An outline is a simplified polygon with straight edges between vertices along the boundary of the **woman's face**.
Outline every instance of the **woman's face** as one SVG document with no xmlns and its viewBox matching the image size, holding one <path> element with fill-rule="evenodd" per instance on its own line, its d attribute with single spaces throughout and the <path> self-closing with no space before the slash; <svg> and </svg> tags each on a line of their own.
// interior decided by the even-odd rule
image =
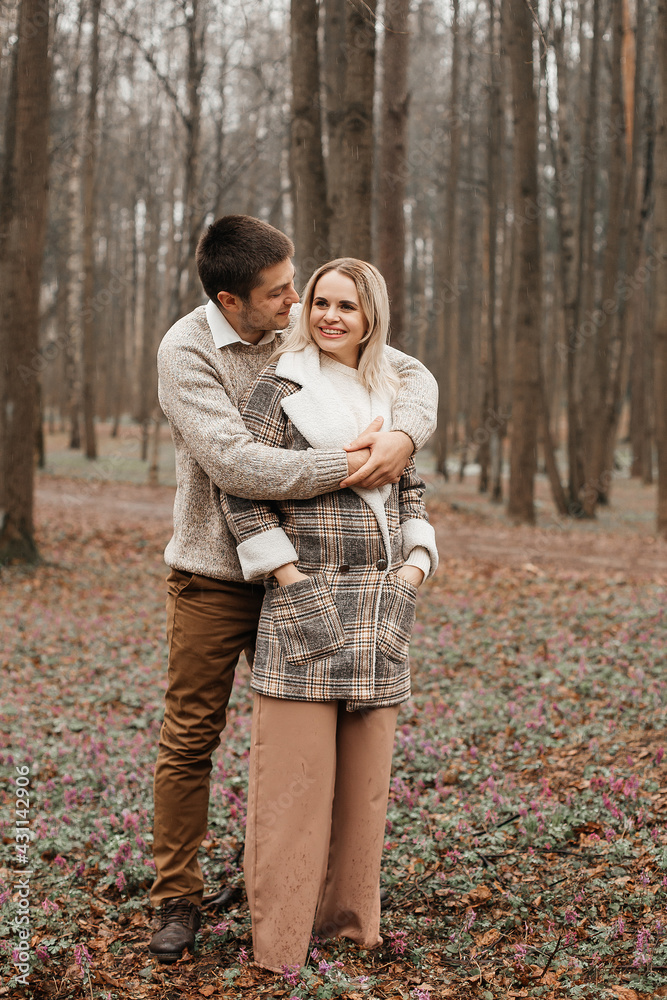
<svg viewBox="0 0 667 1000">
<path fill-rule="evenodd" d="M 323 352 L 335 360 L 350 367 L 357 368 L 360 354 L 360 343 L 368 330 L 368 323 L 361 307 L 355 283 L 351 278 L 336 271 L 329 271 L 320 277 L 316 284 L 310 314 L 310 331 L 314 341 Z"/>
</svg>

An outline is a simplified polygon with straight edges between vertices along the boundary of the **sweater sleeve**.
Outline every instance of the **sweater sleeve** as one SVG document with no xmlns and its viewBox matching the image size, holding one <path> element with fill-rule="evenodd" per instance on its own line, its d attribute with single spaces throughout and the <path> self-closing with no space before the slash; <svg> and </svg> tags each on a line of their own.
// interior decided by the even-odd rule
<svg viewBox="0 0 667 1000">
<path fill-rule="evenodd" d="M 429 551 L 423 546 L 415 546 L 405 559 L 405 564 L 414 566 L 422 571 L 425 579 L 430 575 L 431 565 L 431 559 Z"/>
<path fill-rule="evenodd" d="M 194 347 L 176 345 L 163 341 L 158 354 L 159 398 L 162 409 L 176 432 L 181 435 L 190 454 L 220 490 L 244 497 L 270 499 L 306 499 L 336 489 L 348 473 L 347 455 L 343 450 L 310 450 L 298 452 L 275 449 L 254 440 L 235 405 L 231 401 L 206 357 Z"/>
<path fill-rule="evenodd" d="M 221 504 L 226 520 L 237 542 L 237 552 L 245 580 L 263 579 L 281 566 L 298 560 L 298 554 L 280 525 L 279 514 L 274 504 L 222 493 Z M 287 418 L 281 406 L 282 400 L 291 390 L 282 380 L 277 379 L 270 368 L 260 375 L 241 404 L 241 411 L 246 425 L 256 440 L 272 454 L 278 452 L 298 457 L 308 452 L 287 450 L 286 426 Z"/>
<path fill-rule="evenodd" d="M 425 485 L 422 479 L 417 474 L 414 459 L 410 459 L 399 483 L 399 514 L 403 543 L 403 557 L 406 561 L 415 550 L 421 548 L 426 549 L 430 558 L 430 571 L 425 575 L 432 576 L 438 567 L 438 554 L 433 526 L 430 524 L 423 500 Z M 413 560 L 413 564 L 423 567 L 420 563 Z"/>
<path fill-rule="evenodd" d="M 426 443 L 436 429 L 438 401 L 438 388 L 436 380 L 424 365 L 416 359 L 393 348 L 386 347 L 387 357 L 400 378 L 400 386 L 392 407 L 392 429 L 402 431 L 411 437 L 417 451 Z"/>
</svg>

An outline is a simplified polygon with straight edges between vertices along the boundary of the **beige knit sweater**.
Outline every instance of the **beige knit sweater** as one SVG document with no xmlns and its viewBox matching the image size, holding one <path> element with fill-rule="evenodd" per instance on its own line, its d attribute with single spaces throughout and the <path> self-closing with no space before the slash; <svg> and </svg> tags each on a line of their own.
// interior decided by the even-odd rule
<svg viewBox="0 0 667 1000">
<path fill-rule="evenodd" d="M 236 544 L 221 511 L 220 490 L 250 499 L 304 499 L 334 490 L 347 474 L 347 457 L 345 451 L 310 450 L 295 452 L 257 444 L 245 427 L 237 408 L 241 398 L 268 361 L 277 343 L 258 345 L 235 343 L 216 349 L 203 305 L 178 321 L 165 335 L 158 352 L 159 402 L 169 422 L 175 446 L 177 487 L 174 509 L 174 533 L 164 553 L 168 566 L 179 570 L 225 580 L 242 581 L 243 576 L 236 553 Z M 415 359 L 392 350 L 392 360 L 401 378 L 401 386 L 393 410 L 393 429 L 407 432 L 419 449 L 434 431 L 437 409 L 437 386 L 431 374 Z"/>
</svg>

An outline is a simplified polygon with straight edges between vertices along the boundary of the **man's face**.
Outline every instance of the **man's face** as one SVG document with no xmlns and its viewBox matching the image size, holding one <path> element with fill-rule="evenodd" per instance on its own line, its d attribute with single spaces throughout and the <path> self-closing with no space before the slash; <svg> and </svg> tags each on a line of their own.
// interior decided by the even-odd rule
<svg viewBox="0 0 667 1000">
<path fill-rule="evenodd" d="M 257 343 L 267 331 L 287 329 L 291 307 L 299 301 L 299 296 L 294 287 L 294 267 L 288 258 L 283 262 L 266 269 L 261 273 L 262 283 L 251 292 L 250 301 L 242 304 L 238 317 L 239 325 L 238 334 L 245 340 L 251 343 Z"/>
</svg>

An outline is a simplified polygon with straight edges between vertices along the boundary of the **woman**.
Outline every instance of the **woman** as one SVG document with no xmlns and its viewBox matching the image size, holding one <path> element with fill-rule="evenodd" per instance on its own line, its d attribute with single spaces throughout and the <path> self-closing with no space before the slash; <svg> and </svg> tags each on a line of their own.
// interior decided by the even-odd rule
<svg viewBox="0 0 667 1000">
<path fill-rule="evenodd" d="M 379 880 L 395 727 L 399 704 L 411 694 L 408 653 L 418 585 L 437 568 L 435 538 L 422 501 L 424 487 L 411 460 L 399 483 L 374 490 L 346 489 L 305 500 L 263 504 L 234 497 L 223 497 L 226 516 L 238 540 L 238 556 L 247 580 L 265 579 L 266 590 L 252 674 L 254 700 L 245 860 L 246 887 L 252 916 L 255 963 L 273 971 L 305 963 L 312 929 L 321 937 L 346 936 L 367 949 L 381 945 Z M 241 410 L 249 430 L 263 443 L 283 448 L 334 447 L 350 442 L 376 415 L 384 416 L 383 430 L 389 430 L 396 379 L 384 356 L 389 324 L 389 303 L 384 279 L 371 264 L 345 257 L 320 267 L 308 282 L 298 324 L 251 389 Z"/>
</svg>

